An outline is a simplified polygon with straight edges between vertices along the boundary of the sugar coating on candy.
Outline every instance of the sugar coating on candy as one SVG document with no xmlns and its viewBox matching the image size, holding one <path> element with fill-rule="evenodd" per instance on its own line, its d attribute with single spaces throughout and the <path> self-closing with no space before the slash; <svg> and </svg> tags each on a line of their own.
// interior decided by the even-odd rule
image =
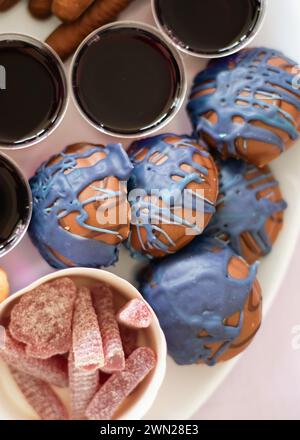
<svg viewBox="0 0 300 440">
<path fill-rule="evenodd" d="M 132 392 L 144 379 L 156 365 L 156 356 L 152 349 L 145 347 L 140 347 L 133 352 L 126 361 L 125 369 L 123 371 L 115 373 L 108 379 L 95 396 L 87 408 L 86 415 L 90 420 L 110 420 L 124 401 Z"/>
<path fill-rule="evenodd" d="M 130 356 L 133 351 L 137 348 L 138 348 L 138 333 L 136 330 L 121 324 L 119 324 L 119 328 L 123 347 L 124 353 L 126 358 Z"/>
<path fill-rule="evenodd" d="M 85 287 L 81 287 L 78 291 L 75 306 L 73 321 L 73 327 L 72 344 L 76 368 L 81 368 L 87 370 L 96 370 L 104 366 L 104 357 L 102 341 L 97 316 L 93 306 L 91 294 L 89 289 Z"/>
<path fill-rule="evenodd" d="M 41 380 L 19 371 L 14 368 L 10 368 L 13 376 L 17 384 L 25 398 L 42 420 L 65 420 L 69 419 L 67 411 L 62 402 L 50 386 L 49 384 Z"/>
<path fill-rule="evenodd" d="M 72 335 L 71 329 L 73 312 L 76 295 L 76 286 L 72 280 L 68 278 L 61 278 L 44 284 L 23 295 L 20 300 L 14 307 L 11 312 L 11 318 L 9 328 L 11 335 L 17 340 L 26 344 L 26 353 L 30 356 L 42 359 L 46 359 L 58 354 L 62 354 L 68 352 L 70 348 Z"/>
<path fill-rule="evenodd" d="M 146 328 L 150 326 L 152 319 L 152 315 L 150 310 L 146 303 L 142 300 L 138 299 L 132 299 L 121 308 L 117 314 L 117 318 L 118 322 L 123 324 L 129 327 L 138 329 L 141 328 Z"/>
<path fill-rule="evenodd" d="M 103 284 L 92 289 L 94 305 L 98 319 L 100 330 L 102 337 L 105 362 L 103 370 L 108 373 L 123 370 L 125 366 L 125 358 L 118 325 L 115 315 L 115 311 L 113 299 L 113 292 L 107 285 Z"/>
<path fill-rule="evenodd" d="M 71 398 L 71 418 L 74 420 L 80 420 L 85 418 L 85 412 L 89 404 L 99 388 L 99 371 L 86 371 L 75 367 L 74 356 L 72 350 L 69 354 L 69 382 Z"/>
<path fill-rule="evenodd" d="M 17 369 L 22 372 L 52 384 L 59 387 L 67 387 L 68 383 L 67 362 L 65 358 L 61 356 L 55 356 L 46 360 L 31 357 L 26 353 L 24 344 L 14 340 L 10 335 L 9 332 L 6 332 L 4 345 L 0 346 L 0 356 L 8 365 Z"/>
</svg>

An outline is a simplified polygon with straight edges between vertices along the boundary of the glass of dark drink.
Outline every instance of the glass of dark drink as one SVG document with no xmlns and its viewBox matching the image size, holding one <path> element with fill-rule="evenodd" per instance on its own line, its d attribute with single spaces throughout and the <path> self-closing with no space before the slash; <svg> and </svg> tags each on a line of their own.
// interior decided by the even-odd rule
<svg viewBox="0 0 300 440">
<path fill-rule="evenodd" d="M 71 81 L 74 101 L 83 117 L 98 130 L 107 134 L 125 138 L 130 137 L 141 137 L 154 132 L 166 125 L 177 113 L 183 102 L 186 90 L 186 80 L 183 63 L 177 51 L 163 39 L 161 35 L 155 28 L 138 23 L 128 22 L 117 22 L 103 27 L 92 33 L 80 46 L 74 56 L 71 69 Z"/>
<path fill-rule="evenodd" d="M 250 43 L 257 34 L 262 25 L 266 10 L 267 0 L 152 0 L 152 8 L 154 17 L 157 25 L 168 41 L 184 52 L 195 56 L 207 58 L 216 58 L 232 54 L 245 47 Z"/>
<path fill-rule="evenodd" d="M 17 245 L 26 232 L 31 218 L 32 210 L 32 197 L 30 187 L 27 180 L 16 163 L 6 155 L 1 153 L 0 156 L 0 217 L 0 257 L 3 256 Z"/>
<path fill-rule="evenodd" d="M 32 146 L 46 138 L 60 123 L 65 113 L 68 99 L 67 82 L 63 65 L 59 58 L 49 46 L 31 37 L 18 34 L 0 34 L 0 106 L 1 110 L 0 125 L 0 148 L 14 149 Z"/>
</svg>

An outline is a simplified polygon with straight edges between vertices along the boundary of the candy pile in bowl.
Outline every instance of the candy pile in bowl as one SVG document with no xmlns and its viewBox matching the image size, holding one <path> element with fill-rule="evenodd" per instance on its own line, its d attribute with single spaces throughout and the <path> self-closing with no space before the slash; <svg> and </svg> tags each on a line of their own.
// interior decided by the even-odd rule
<svg viewBox="0 0 300 440">
<path fill-rule="evenodd" d="M 21 296 L 4 315 L 1 322 L 5 329 L 4 343 L 0 345 L 0 356 L 9 367 L 15 381 L 28 402 L 39 416 L 43 420 L 80 419 L 105 420 L 119 417 L 128 405 L 128 398 L 133 399 L 132 395 L 157 365 L 157 355 L 147 342 L 148 336 L 144 333 L 152 324 L 153 313 L 142 299 L 136 298 L 127 301 L 116 293 L 114 289 L 105 283 L 95 284 L 87 286 L 68 277 L 61 277 L 44 283 Z M 57 392 L 57 388 L 69 388 L 70 402 L 69 412 Z"/>
<path fill-rule="evenodd" d="M 120 145 L 96 145 L 82 144 L 69 147 L 60 154 L 41 166 L 31 181 L 34 203 L 33 220 L 30 227 L 30 236 L 48 263 L 58 269 L 72 266 L 107 267 L 117 261 L 120 247 L 123 242 L 134 258 L 140 258 L 146 265 L 138 276 L 141 293 L 156 312 L 167 340 L 169 353 L 179 365 L 195 364 L 213 365 L 236 356 L 248 346 L 260 327 L 262 316 L 262 293 L 256 277 L 259 260 L 269 254 L 282 228 L 286 206 L 278 183 L 269 166 L 270 162 L 281 155 L 299 138 L 300 116 L 300 90 L 293 85 L 298 69 L 294 62 L 278 51 L 265 48 L 255 48 L 212 62 L 195 78 L 187 108 L 193 127 L 193 135 L 164 134 L 136 141 L 130 146 L 127 154 Z M 101 216 L 113 202 L 114 220 Z"/>
</svg>

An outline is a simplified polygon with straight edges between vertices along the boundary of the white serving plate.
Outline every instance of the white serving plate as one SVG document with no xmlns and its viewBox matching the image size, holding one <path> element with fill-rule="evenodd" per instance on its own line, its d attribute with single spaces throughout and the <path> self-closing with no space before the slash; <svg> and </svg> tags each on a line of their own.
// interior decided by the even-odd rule
<svg viewBox="0 0 300 440">
<path fill-rule="evenodd" d="M 279 288 L 290 261 L 299 232 L 300 202 L 299 194 L 300 180 L 300 141 L 293 148 L 273 163 L 272 167 L 281 185 L 283 194 L 289 205 L 285 219 L 285 226 L 274 248 L 273 253 L 262 262 L 259 271 L 259 279 L 263 287 L 264 303 L 264 315 L 268 312 Z M 146 419 L 187 419 L 208 399 L 230 372 L 239 358 L 212 368 L 201 366 L 178 367 L 170 358 L 168 361 L 166 378 L 155 402 Z M 16 151 L 10 154 L 21 166 L 29 178 L 41 162 L 70 143 L 82 141 L 97 142 L 106 142 L 114 139 L 98 133 L 81 119 L 71 102 L 65 120 L 55 133 L 41 145 L 22 151 Z M 299 30 L 300 14 L 300 0 L 270 0 L 265 23 L 260 34 L 252 45 L 263 45 L 279 49 L 300 62 Z M 46 264 L 26 237 L 14 251 L 2 259 L 0 264 L 8 271 L 14 292 L 53 270 Z M 57 19 L 51 19 L 45 22 L 36 21 L 29 16 L 26 10 L 27 1 L 23 0 L 18 6 L 7 14 L 0 15 L 0 32 L 23 32 L 42 39 L 57 25 Z M 151 12 L 150 0 L 137 0 L 122 14 L 121 19 L 139 20 L 150 24 L 154 24 Z M 122 250 L 119 264 L 110 271 L 133 282 L 136 263 L 131 260 L 126 251 Z M 191 132 L 191 127 L 184 109 L 164 131 L 173 131 L 179 133 Z M 205 65 L 204 61 L 187 56 L 183 56 L 190 84 L 195 74 Z M 0 364 L 0 393 L 1 383 L 5 379 Z"/>
</svg>

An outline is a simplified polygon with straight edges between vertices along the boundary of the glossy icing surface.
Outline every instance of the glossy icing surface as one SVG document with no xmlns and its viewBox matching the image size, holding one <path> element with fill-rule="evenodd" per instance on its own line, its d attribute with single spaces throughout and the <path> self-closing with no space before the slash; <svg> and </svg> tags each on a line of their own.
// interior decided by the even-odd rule
<svg viewBox="0 0 300 440">
<path fill-rule="evenodd" d="M 140 281 L 140 290 L 147 301 L 151 304 L 158 316 L 167 340 L 169 353 L 177 363 L 183 365 L 204 362 L 210 365 L 214 365 L 241 333 L 244 320 L 244 307 L 251 292 L 256 275 L 257 265 L 249 267 L 247 278 L 239 279 L 230 276 L 228 269 L 230 262 L 236 255 L 230 247 L 216 239 L 201 236 L 197 238 L 188 246 L 179 252 L 160 261 L 152 262 L 148 272 L 142 275 Z M 237 326 L 226 325 L 225 320 L 239 311 L 239 321 Z M 221 346 L 216 352 L 207 346 L 218 342 Z"/>
<path fill-rule="evenodd" d="M 137 229 L 138 245 L 133 244 L 132 233 L 129 238 L 128 244 L 133 250 L 138 247 L 139 251 L 151 257 L 154 250 L 166 255 L 173 252 L 179 247 L 173 234 L 178 225 L 184 232 L 186 228 L 193 230 L 194 235 L 200 234 L 203 229 L 185 217 L 183 212 L 178 213 L 183 206 L 183 192 L 184 194 L 184 209 L 209 217 L 215 212 L 215 204 L 217 192 L 217 175 L 214 163 L 208 152 L 188 136 L 179 136 L 171 134 L 164 134 L 136 142 L 129 151 L 129 155 L 134 167 L 129 183 L 130 190 L 141 189 L 145 191 L 145 197 L 129 200 L 131 204 L 132 218 L 136 219 L 134 227 Z M 206 197 L 205 192 L 197 193 L 196 189 L 201 189 L 204 184 L 208 186 L 207 192 L 211 192 L 210 197 Z M 167 232 L 164 225 L 168 223 L 174 228 Z M 160 201 L 155 198 L 155 194 L 160 195 Z"/>
<path fill-rule="evenodd" d="M 132 166 L 125 151 L 120 144 L 111 144 L 104 146 L 91 145 L 84 148 L 79 144 L 78 149 L 71 153 L 64 152 L 41 166 L 30 181 L 34 203 L 33 216 L 29 232 L 32 240 L 48 263 L 57 268 L 64 268 L 69 266 L 100 267 L 111 266 L 118 258 L 119 245 L 112 245 L 103 240 L 88 238 L 91 232 L 100 235 L 119 234 L 118 230 L 109 230 L 100 224 L 94 225 L 89 224 L 89 215 L 86 210 L 87 205 L 95 204 L 104 199 L 113 199 L 120 195 L 118 191 L 102 188 L 94 185 L 94 195 L 90 198 L 81 201 L 80 195 L 89 185 L 101 181 L 109 176 L 113 176 L 122 181 L 127 181 L 132 170 Z M 70 226 L 62 227 L 61 222 L 71 213 L 75 214 L 75 225 L 87 232 L 83 235 L 75 234 L 70 232 Z M 99 153 L 102 158 L 91 163 L 87 162 Z M 79 168 L 79 161 L 87 161 L 84 166 Z"/>
<path fill-rule="evenodd" d="M 273 241 L 270 237 L 270 232 L 271 224 L 267 221 L 272 220 L 281 229 L 280 219 L 276 218 L 275 214 L 283 212 L 287 206 L 281 195 L 278 182 L 274 178 L 273 174 L 269 168 L 259 169 L 253 165 L 248 164 L 242 161 L 233 160 L 219 161 L 220 177 L 220 195 L 217 204 L 217 211 L 205 232 L 210 235 L 227 236 L 233 249 L 240 255 L 249 260 L 247 253 L 243 247 L 241 239 L 243 233 L 248 233 L 258 249 L 257 254 L 257 259 L 261 256 L 267 255 L 272 249 Z"/>
<path fill-rule="evenodd" d="M 208 142 L 221 153 L 223 157 L 243 157 L 260 166 L 265 164 L 285 150 L 288 143 L 297 139 L 299 135 L 300 89 L 293 86 L 293 81 L 297 72 L 296 63 L 275 50 L 264 48 L 257 48 L 243 51 L 238 54 L 210 63 L 207 69 L 201 72 L 196 76 L 187 108 L 191 118 L 195 132 L 199 136 L 205 137 Z M 252 143 L 256 149 L 256 156 L 265 156 L 262 160 L 251 157 Z M 268 152 L 268 148 L 273 148 L 272 154 Z M 237 148 L 240 141 L 241 146 Z"/>
</svg>

